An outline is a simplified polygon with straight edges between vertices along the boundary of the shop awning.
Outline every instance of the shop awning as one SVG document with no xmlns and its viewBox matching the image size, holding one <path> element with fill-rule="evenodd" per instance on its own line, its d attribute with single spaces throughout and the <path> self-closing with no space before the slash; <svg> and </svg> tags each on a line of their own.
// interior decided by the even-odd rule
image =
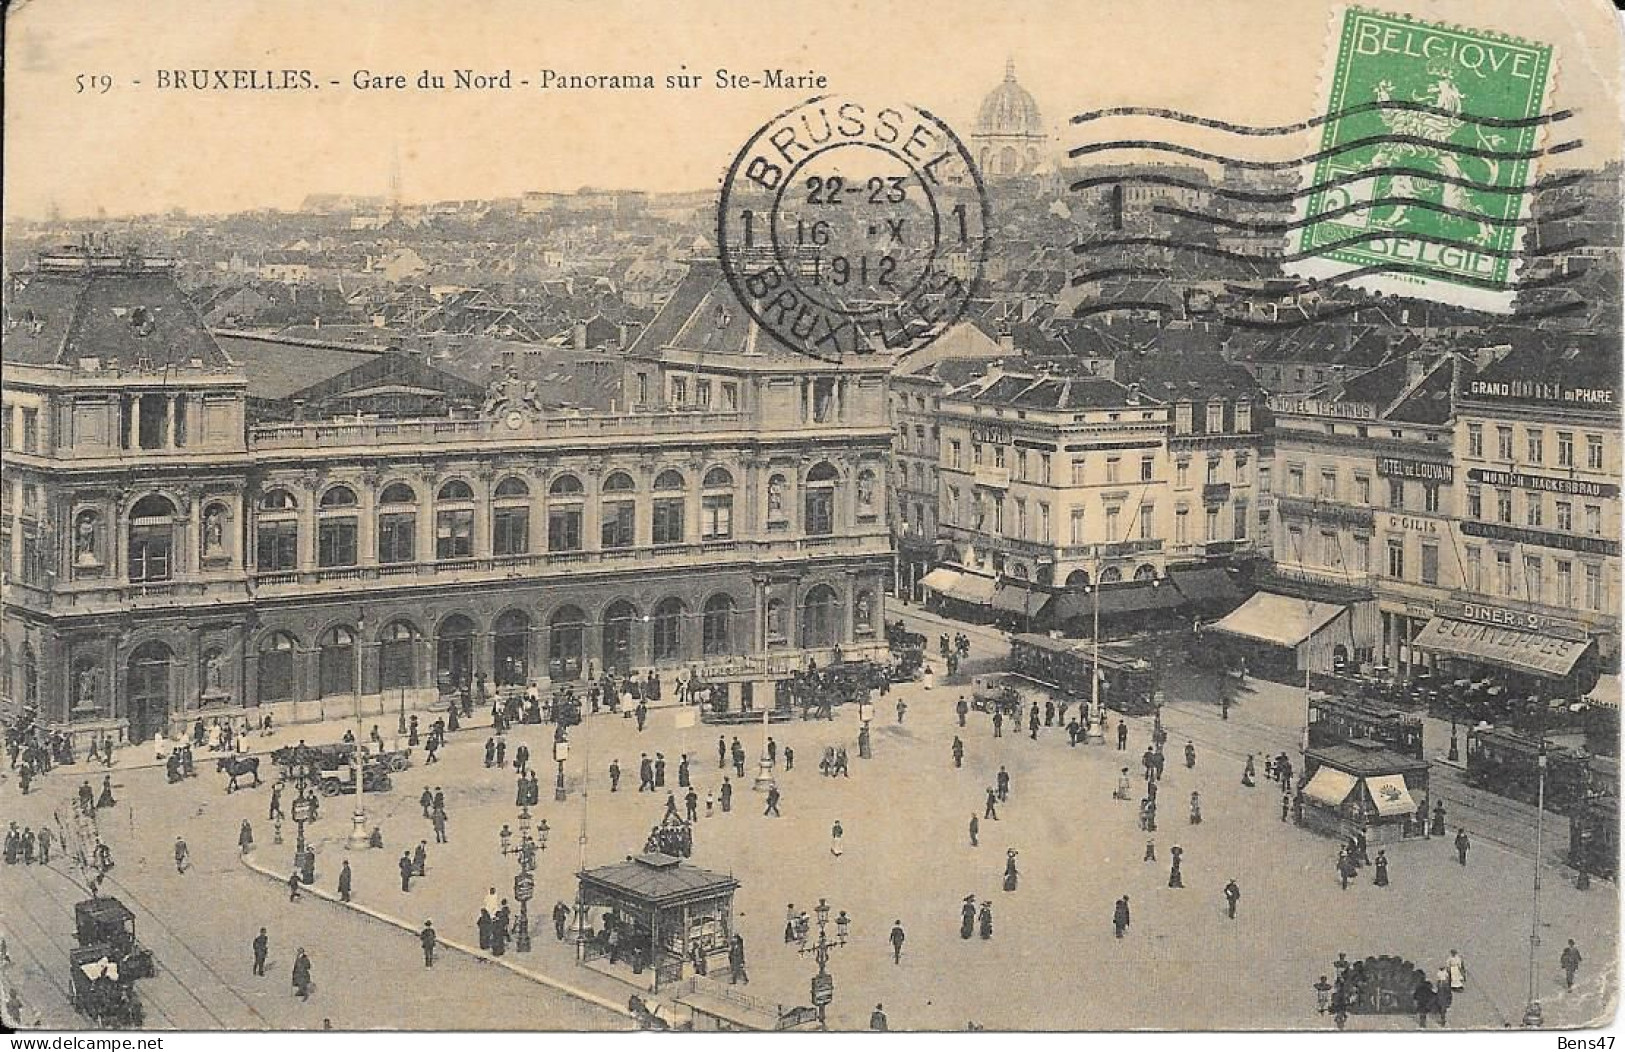
<svg viewBox="0 0 1625 1052">
<path fill-rule="evenodd" d="M 1209 627 L 1213 630 L 1231 635 L 1286 647 L 1298 646 L 1346 610 L 1344 606 L 1259 591 L 1224 618 Z"/>
<path fill-rule="evenodd" d="M 1174 585 L 1182 595 L 1192 602 L 1218 605 L 1239 602 L 1244 595 L 1233 581 L 1228 571 L 1220 568 L 1203 568 L 1190 570 L 1172 570 L 1169 575 Z"/>
<path fill-rule="evenodd" d="M 967 603 L 982 605 L 989 605 L 992 601 L 996 587 L 996 582 L 993 578 L 966 573 L 960 575 L 950 588 L 944 590 L 943 594 Z"/>
<path fill-rule="evenodd" d="M 1358 784 L 1358 779 L 1349 774 L 1323 764 L 1302 790 L 1306 796 L 1328 806 L 1337 807 L 1341 806 Z"/>
<path fill-rule="evenodd" d="M 1100 587 L 1098 598 L 1100 615 L 1104 618 L 1127 614 L 1178 608 L 1184 604 L 1184 598 L 1174 587 L 1161 583 L 1137 582 Z M 1065 593 L 1057 599 L 1056 616 L 1061 619 L 1092 618 L 1095 612 L 1096 596 L 1094 592 L 1079 590 Z"/>
<path fill-rule="evenodd" d="M 1393 775 L 1367 776 L 1364 781 L 1379 814 L 1384 817 L 1408 814 L 1414 814 L 1417 808 L 1414 800 L 1410 794 L 1403 776 L 1395 774 Z"/>
<path fill-rule="evenodd" d="M 928 572 L 920 581 L 921 586 L 928 589 L 946 594 L 958 581 L 962 575 L 959 571 L 943 567 L 938 567 Z"/>
<path fill-rule="evenodd" d="M 1621 682 L 1619 674 L 1605 674 L 1600 676 L 1596 685 L 1585 699 L 1589 703 L 1599 707 L 1617 709 L 1621 708 Z"/>
<path fill-rule="evenodd" d="M 998 584 L 993 594 L 991 604 L 993 608 L 1002 612 L 1037 618 L 1046 609 L 1052 598 L 1049 593 L 1035 591 L 1017 582 L 1004 581 Z"/>
<path fill-rule="evenodd" d="M 1431 652 L 1476 660 L 1528 673 L 1555 678 L 1568 675 L 1589 646 L 1589 641 L 1569 640 L 1481 623 L 1436 617 L 1429 621 L 1412 641 L 1413 646 Z"/>
</svg>

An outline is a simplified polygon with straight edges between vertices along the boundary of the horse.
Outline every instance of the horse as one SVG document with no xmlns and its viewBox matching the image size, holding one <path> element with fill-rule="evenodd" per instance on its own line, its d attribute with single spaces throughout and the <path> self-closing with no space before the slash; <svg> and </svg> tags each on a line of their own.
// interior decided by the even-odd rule
<svg viewBox="0 0 1625 1052">
<path fill-rule="evenodd" d="M 217 771 L 229 774 L 230 778 L 227 789 L 228 794 L 238 789 L 237 780 L 240 776 L 249 775 L 253 777 L 253 788 L 262 784 L 259 774 L 259 758 L 251 756 L 237 756 L 221 757 L 217 762 Z"/>
</svg>

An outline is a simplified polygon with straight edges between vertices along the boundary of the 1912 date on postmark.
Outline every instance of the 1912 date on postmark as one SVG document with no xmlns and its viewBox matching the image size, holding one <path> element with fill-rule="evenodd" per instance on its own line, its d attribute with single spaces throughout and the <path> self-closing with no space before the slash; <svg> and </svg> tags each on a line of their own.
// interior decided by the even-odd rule
<svg viewBox="0 0 1625 1052">
<path fill-rule="evenodd" d="M 816 98 L 780 114 L 756 132 L 738 153 L 724 180 L 717 216 L 717 240 L 723 271 L 739 299 L 763 330 L 794 351 L 827 360 L 879 350 L 905 352 L 930 342 L 960 318 L 978 288 L 988 249 L 989 205 L 981 177 L 963 144 L 948 126 L 925 110 L 906 105 L 874 105 L 834 96 Z"/>
<path fill-rule="evenodd" d="M 1511 309 L 1529 200 L 1541 152 L 1537 147 L 1552 66 L 1552 48 L 1498 34 L 1425 22 L 1350 6 L 1344 13 L 1333 65 L 1327 78 L 1322 148 L 1313 156 L 1302 226 L 1289 256 L 1304 256 L 1292 269 L 1305 277 L 1334 277 L 1358 269 L 1372 272 L 1355 283 L 1372 291 L 1432 298 L 1464 306 L 1503 311 Z"/>
</svg>

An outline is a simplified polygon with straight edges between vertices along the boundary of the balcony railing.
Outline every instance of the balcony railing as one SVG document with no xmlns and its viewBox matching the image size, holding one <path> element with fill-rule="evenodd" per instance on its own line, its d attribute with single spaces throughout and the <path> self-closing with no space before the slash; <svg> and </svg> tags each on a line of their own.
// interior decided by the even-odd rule
<svg viewBox="0 0 1625 1052">
<path fill-rule="evenodd" d="M 504 419 L 428 419 L 260 424 L 248 428 L 249 449 L 310 448 L 334 448 L 360 445 L 449 444 L 544 438 L 651 436 L 742 430 L 748 422 L 744 412 L 709 412 L 607 413 L 525 416 L 510 423 Z"/>
</svg>

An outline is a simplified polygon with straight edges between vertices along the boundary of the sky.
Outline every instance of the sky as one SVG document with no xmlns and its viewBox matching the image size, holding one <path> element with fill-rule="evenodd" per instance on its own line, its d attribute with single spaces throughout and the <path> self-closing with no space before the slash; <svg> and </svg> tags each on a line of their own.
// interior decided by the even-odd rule
<svg viewBox="0 0 1625 1052">
<path fill-rule="evenodd" d="M 1065 121 L 1074 112 L 1121 104 L 1165 106 L 1246 123 L 1292 122 L 1315 115 L 1337 9 L 1313 0 L 1071 0 L 977 0 L 636 2 L 349 0 L 26 0 L 9 6 L 5 58 L 5 215 L 40 218 L 53 206 L 67 217 L 183 209 L 202 214 L 268 207 L 294 209 L 308 193 L 386 194 L 396 155 L 405 202 L 516 196 L 527 190 L 569 191 L 584 185 L 659 191 L 713 189 L 737 150 L 762 123 L 817 90 L 718 90 L 713 71 L 815 70 L 829 78 L 829 90 L 878 103 L 896 99 L 929 109 L 967 138 L 981 98 L 1000 82 L 1009 58 L 1063 147 L 1083 140 Z M 1592 164 L 1620 155 L 1620 24 L 1605 0 L 1382 0 L 1383 9 L 1551 42 L 1558 56 L 1552 104 L 1579 112 L 1561 127 L 1588 143 L 1567 161 Z M 283 69 L 310 70 L 319 88 L 311 91 L 158 90 L 160 69 Z M 512 91 L 361 91 L 350 85 L 356 71 L 408 76 L 459 69 L 512 70 Z M 701 89 L 641 91 L 544 91 L 534 85 L 541 70 L 583 73 L 703 74 Z M 1090 130 L 1106 138 L 1168 132 L 1168 126 L 1122 119 Z M 1292 156 L 1303 144 L 1254 139 L 1240 144 L 1254 156 Z M 111 91 L 76 91 L 79 75 L 111 77 Z M 1236 146 L 1235 138 L 1185 136 L 1193 145 Z"/>
</svg>

